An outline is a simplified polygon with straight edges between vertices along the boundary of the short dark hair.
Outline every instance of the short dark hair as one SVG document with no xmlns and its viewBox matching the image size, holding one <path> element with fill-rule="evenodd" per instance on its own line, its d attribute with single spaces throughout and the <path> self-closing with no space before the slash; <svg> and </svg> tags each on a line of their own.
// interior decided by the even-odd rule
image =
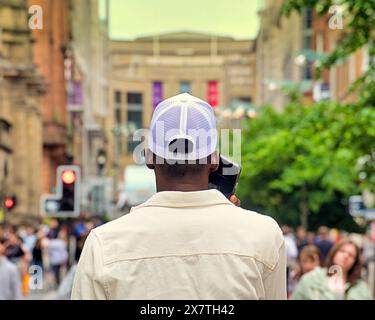
<svg viewBox="0 0 375 320">
<path fill-rule="evenodd" d="M 157 157 L 154 153 L 154 158 L 153 160 L 156 165 L 160 166 L 163 175 L 167 176 L 171 178 L 183 178 L 187 176 L 196 176 L 202 174 L 207 165 L 211 163 L 211 155 L 205 158 L 192 161 L 184 160 L 172 161 L 158 158 L 160 159 L 157 162 Z"/>
</svg>

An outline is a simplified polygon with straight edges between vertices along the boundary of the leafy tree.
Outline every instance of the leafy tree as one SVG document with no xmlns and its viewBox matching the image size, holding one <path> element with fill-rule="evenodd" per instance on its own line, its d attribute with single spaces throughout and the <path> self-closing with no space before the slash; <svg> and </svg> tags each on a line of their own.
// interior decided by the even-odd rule
<svg viewBox="0 0 375 320">
<path fill-rule="evenodd" d="M 344 105 L 328 102 L 324 102 L 313 106 L 305 107 L 298 104 L 291 104 L 281 114 L 268 107 L 263 108 L 255 119 L 249 122 L 244 131 L 242 155 L 243 172 L 241 176 L 238 193 L 245 207 L 265 212 L 275 217 L 279 222 L 294 225 L 302 224 L 306 226 L 308 220 L 313 228 L 322 223 L 351 230 L 358 228 L 347 211 L 347 200 L 349 196 L 360 192 L 360 182 L 358 176 L 357 163 L 359 158 L 375 149 L 375 108 L 363 108 L 360 104 Z"/>
<path fill-rule="evenodd" d="M 314 229 L 322 224 L 345 229 L 349 231 L 359 231 L 359 227 L 348 213 L 347 206 L 348 197 L 365 189 L 375 192 L 375 5 L 375 1 L 361 0 L 284 0 L 282 14 L 288 15 L 293 11 L 301 12 L 306 8 L 314 8 L 318 15 L 328 15 L 331 5 L 340 5 L 344 10 L 344 30 L 339 31 L 342 36 L 338 46 L 322 60 L 317 71 L 319 76 L 322 69 L 328 69 L 366 45 L 369 51 L 369 69 L 352 85 L 352 90 L 359 90 L 360 98 L 356 104 L 341 104 L 330 102 L 324 102 L 306 107 L 301 104 L 299 97 L 292 90 L 289 94 L 292 102 L 282 113 L 278 113 L 271 107 L 265 107 L 258 114 L 257 118 L 247 123 L 244 132 L 242 152 L 243 172 L 241 176 L 238 192 L 244 207 L 273 215 L 281 223 L 286 223 L 295 226 L 309 223 L 310 228 Z"/>
</svg>

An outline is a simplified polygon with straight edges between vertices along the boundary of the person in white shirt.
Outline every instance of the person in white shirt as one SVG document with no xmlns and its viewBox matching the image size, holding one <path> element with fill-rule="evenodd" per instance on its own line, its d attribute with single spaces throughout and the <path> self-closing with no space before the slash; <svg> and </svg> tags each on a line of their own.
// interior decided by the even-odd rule
<svg viewBox="0 0 375 320">
<path fill-rule="evenodd" d="M 17 267 L 14 263 L 10 262 L 5 255 L 6 247 L 6 239 L 0 239 L 0 300 L 18 300 L 22 299 L 21 284 L 21 277 L 19 271 Z"/>
<path fill-rule="evenodd" d="M 209 174 L 218 168 L 216 119 L 212 107 L 202 100 L 185 93 L 162 101 L 156 108 L 152 118 L 146 153 L 147 166 L 155 172 L 157 193 L 144 203 L 131 209 L 129 214 L 95 229 L 88 236 L 76 271 L 72 293 L 72 299 L 286 299 L 286 275 L 285 248 L 281 230 L 275 221 L 270 217 L 240 208 L 238 199 L 233 195 L 230 202 L 220 191 L 208 187 Z M 210 134 L 209 139 L 201 139 L 201 135 Z"/>
<path fill-rule="evenodd" d="M 48 240 L 47 244 L 48 258 L 51 270 L 54 276 L 56 286 L 59 286 L 61 281 L 61 275 L 62 269 L 66 264 L 68 260 L 67 244 L 61 231 L 58 238 L 53 238 Z"/>
</svg>

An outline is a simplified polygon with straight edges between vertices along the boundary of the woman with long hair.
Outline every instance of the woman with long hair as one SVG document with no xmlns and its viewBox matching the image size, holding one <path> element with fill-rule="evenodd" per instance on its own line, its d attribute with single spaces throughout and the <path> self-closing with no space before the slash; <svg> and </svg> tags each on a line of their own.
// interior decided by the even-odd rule
<svg viewBox="0 0 375 320">
<path fill-rule="evenodd" d="M 365 300 L 372 299 L 370 291 L 367 285 L 361 278 L 361 270 L 362 268 L 359 248 L 351 239 L 343 239 L 333 246 L 327 257 L 325 269 L 319 267 L 303 275 L 293 294 L 292 299 L 299 300 Z"/>
</svg>

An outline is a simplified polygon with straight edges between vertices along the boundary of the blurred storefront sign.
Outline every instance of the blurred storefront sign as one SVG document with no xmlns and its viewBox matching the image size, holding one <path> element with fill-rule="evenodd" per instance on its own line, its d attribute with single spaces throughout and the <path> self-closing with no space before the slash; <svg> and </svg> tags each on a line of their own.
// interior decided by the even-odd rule
<svg viewBox="0 0 375 320">
<path fill-rule="evenodd" d="M 313 98 L 315 102 L 319 102 L 321 101 L 330 99 L 331 97 L 329 84 L 327 83 L 316 82 L 313 87 Z"/>
<path fill-rule="evenodd" d="M 81 78 L 80 73 L 76 64 L 75 58 L 72 51 L 68 49 L 65 54 L 66 54 L 64 61 L 64 74 L 66 82 L 67 93 L 68 105 L 68 111 L 82 111 L 83 105 L 83 91 Z"/>
<path fill-rule="evenodd" d="M 367 208 L 364 203 L 363 196 L 361 195 L 354 195 L 349 198 L 349 213 L 354 217 L 359 217 L 363 218 L 368 221 L 375 220 L 375 208 Z"/>
<path fill-rule="evenodd" d="M 76 105 L 82 106 L 83 100 L 82 89 L 82 85 L 81 81 L 73 80 L 72 80 L 68 82 L 68 105 L 69 105 L 78 106 Z"/>
</svg>

